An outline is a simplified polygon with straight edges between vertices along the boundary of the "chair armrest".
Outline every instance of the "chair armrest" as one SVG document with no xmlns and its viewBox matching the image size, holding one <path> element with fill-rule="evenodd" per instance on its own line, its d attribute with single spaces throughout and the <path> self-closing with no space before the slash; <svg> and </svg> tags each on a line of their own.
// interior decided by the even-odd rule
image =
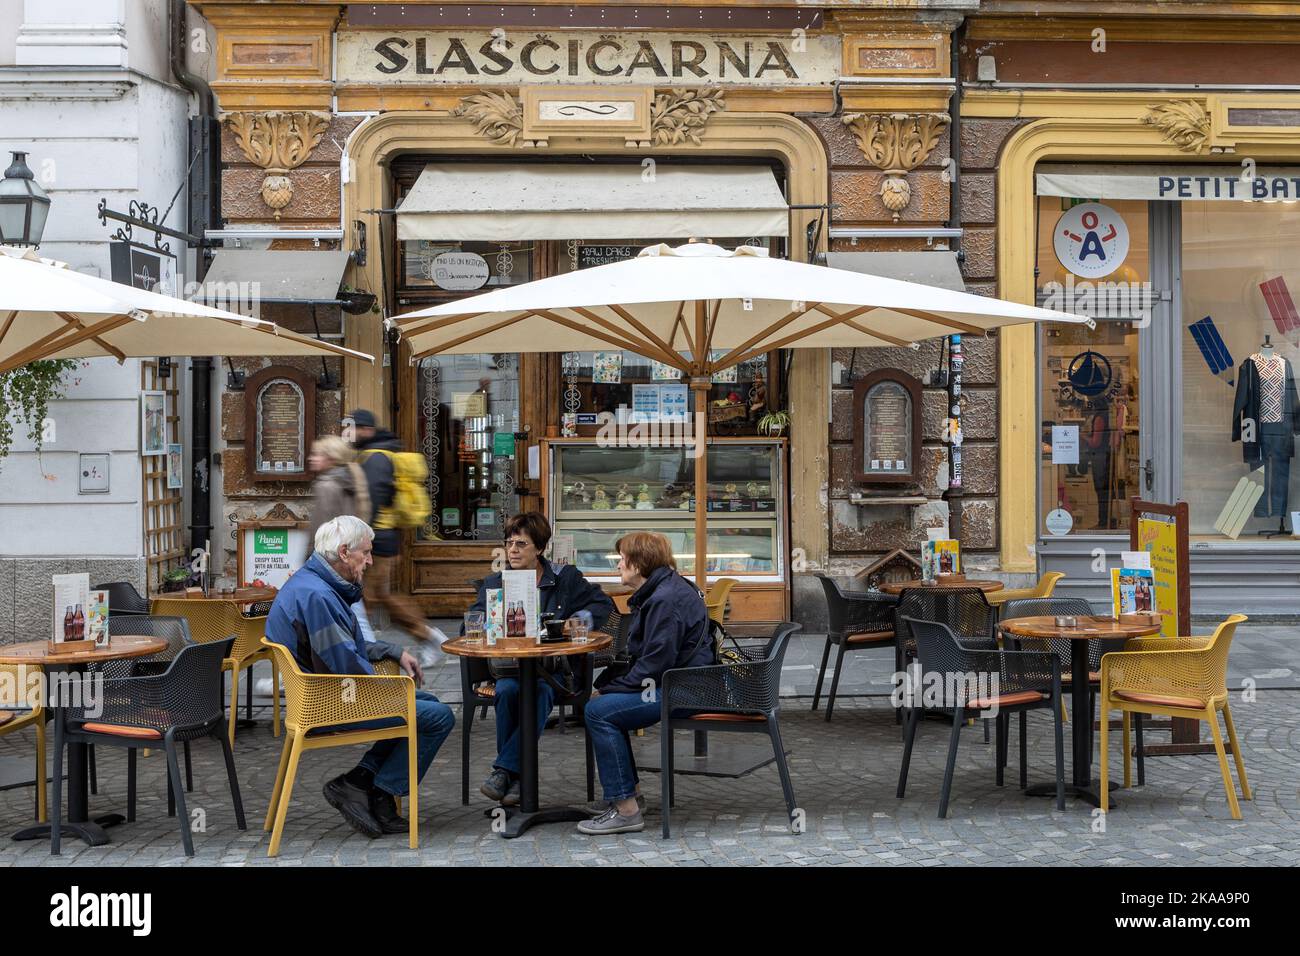
<svg viewBox="0 0 1300 956">
<path fill-rule="evenodd" d="M 888 595 L 858 592 L 840 593 L 845 603 L 841 612 L 844 617 L 843 634 L 847 635 L 876 631 L 890 631 L 894 629 L 893 614 L 898 598 Z"/>
<path fill-rule="evenodd" d="M 675 669 L 664 672 L 661 683 L 664 715 L 683 710 L 737 713 L 768 712 L 778 707 L 779 671 L 774 660 L 765 659 L 761 661 Z"/>
<path fill-rule="evenodd" d="M 415 697 L 415 683 L 408 675 L 343 675 L 303 674 L 300 701 L 296 709 L 309 714 L 322 715 L 311 721 L 312 726 L 325 726 L 350 723 L 391 716 L 407 717 L 413 714 Z"/>
<path fill-rule="evenodd" d="M 998 675 L 998 693 L 1013 693 L 1023 691 L 1045 691 L 1060 686 L 1060 662 L 1055 654 L 1035 651 L 978 650 L 965 649 L 965 669 L 978 675 Z"/>
<path fill-rule="evenodd" d="M 1105 698 L 1114 687 L 1179 692 L 1197 692 L 1212 695 L 1216 693 L 1213 683 L 1213 662 L 1209 653 L 1200 649 L 1176 649 L 1111 652 L 1101 657 L 1101 687 Z"/>
<path fill-rule="evenodd" d="M 397 676 L 404 674 L 398 661 L 395 661 L 390 658 L 385 658 L 372 663 L 378 676 Z"/>
<path fill-rule="evenodd" d="M 93 721 L 110 724 L 149 727 L 164 733 L 170 726 L 189 726 L 207 723 L 224 713 L 220 691 L 215 692 L 205 705 L 195 693 L 193 684 L 178 680 L 169 672 L 153 675 L 104 679 L 97 690 L 96 707 L 86 706 L 90 698 L 83 697 L 83 706 L 68 706 L 65 712 L 69 722 Z"/>
</svg>

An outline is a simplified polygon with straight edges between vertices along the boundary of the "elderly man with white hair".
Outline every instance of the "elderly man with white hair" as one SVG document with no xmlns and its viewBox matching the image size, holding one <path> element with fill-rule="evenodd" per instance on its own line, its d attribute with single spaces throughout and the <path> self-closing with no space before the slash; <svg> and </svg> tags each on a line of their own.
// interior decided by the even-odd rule
<svg viewBox="0 0 1300 956">
<path fill-rule="evenodd" d="M 352 606 L 361 598 L 364 573 L 371 564 L 374 532 L 362 519 L 348 515 L 325 522 L 315 534 L 313 554 L 278 593 L 265 623 L 266 638 L 287 647 L 303 671 L 316 673 L 374 675 L 373 662 L 387 658 L 398 661 L 403 671 L 419 684 L 423 675 L 416 659 L 399 646 L 376 640 L 367 642 Z M 354 829 L 370 837 L 408 832 L 408 823 L 398 815 L 395 798 L 407 795 L 408 763 L 406 739 L 377 741 L 353 770 L 330 781 L 324 787 L 324 797 Z M 417 762 L 420 780 L 455 724 L 452 710 L 430 693 L 416 689 Z M 348 727 L 384 726 L 395 721 L 375 721 Z"/>
</svg>

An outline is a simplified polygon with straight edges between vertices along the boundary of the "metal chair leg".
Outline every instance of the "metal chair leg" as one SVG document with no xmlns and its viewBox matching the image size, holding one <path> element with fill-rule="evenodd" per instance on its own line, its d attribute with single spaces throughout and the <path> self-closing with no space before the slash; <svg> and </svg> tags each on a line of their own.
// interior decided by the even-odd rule
<svg viewBox="0 0 1300 956">
<path fill-rule="evenodd" d="M 62 812 L 64 733 L 62 711 L 55 713 L 53 784 L 54 788 L 51 821 L 51 855 L 61 855 L 61 824 Z"/>
<path fill-rule="evenodd" d="M 1139 786 L 1145 786 L 1145 768 L 1143 734 L 1143 715 L 1135 712 L 1134 717 L 1135 743 L 1137 762 L 1137 781 Z"/>
<path fill-rule="evenodd" d="M 239 830 L 246 830 L 246 824 L 243 806 L 232 752 L 224 725 L 219 725 L 214 732 L 222 747 L 237 825 Z M 186 751 L 188 757 L 188 742 L 186 742 Z"/>
<path fill-rule="evenodd" d="M 136 790 L 137 774 L 137 749 L 133 747 L 128 749 L 127 812 L 126 822 L 135 822 L 136 816 L 137 794 Z"/>
<path fill-rule="evenodd" d="M 464 718 L 462 728 L 462 805 L 469 805 L 469 772 L 470 750 L 470 733 L 474 720 L 475 704 L 470 700 L 464 708 Z"/>
<path fill-rule="evenodd" d="M 579 712 L 582 719 L 584 740 L 587 799 L 589 803 L 595 801 L 594 790 L 595 777 L 594 748 L 585 721 L 585 708 Z"/>
<path fill-rule="evenodd" d="M 919 717 L 921 712 L 919 707 L 907 708 L 905 732 L 905 744 L 896 794 L 897 798 L 904 798 L 905 790 L 914 740 L 919 722 Z"/>
<path fill-rule="evenodd" d="M 832 643 L 830 635 L 827 635 L 826 642 L 824 647 L 812 705 L 812 711 L 814 712 L 818 709 L 824 678 L 826 668 Z"/>
<path fill-rule="evenodd" d="M 1004 785 L 1004 771 L 1006 760 L 1006 729 L 1004 725 L 1005 714 L 1000 713 L 994 718 L 996 735 L 995 747 L 996 785 L 1000 787 Z M 988 720 L 984 718 L 983 722 L 987 731 Z"/>
<path fill-rule="evenodd" d="M 182 785 L 181 775 L 177 759 L 175 743 L 170 737 L 165 740 L 164 748 L 168 767 L 169 779 L 172 791 L 175 797 L 178 821 L 180 825 L 184 851 L 187 856 L 194 856 L 194 851 L 190 823 L 185 802 L 185 794 Z"/>
<path fill-rule="evenodd" d="M 961 731 L 964 721 L 964 707 L 957 705 L 953 711 L 953 719 L 944 779 L 942 787 L 938 817 L 942 819 L 946 819 L 952 780 L 955 768 L 956 757 Z"/>
<path fill-rule="evenodd" d="M 839 645 L 836 659 L 835 672 L 833 676 L 831 687 L 827 702 L 826 722 L 830 722 L 837 692 L 839 682 L 842 672 L 843 666 L 843 661 L 846 645 L 843 640 Z"/>
<path fill-rule="evenodd" d="M 773 746 L 787 808 L 787 817 L 792 824 L 797 807 L 777 718 L 774 714 L 768 721 L 768 730 Z"/>
<path fill-rule="evenodd" d="M 87 747 L 89 782 L 89 793 L 93 795 L 98 795 L 97 769 L 95 753 L 95 748 L 93 744 L 88 744 Z"/>
<path fill-rule="evenodd" d="M 1019 784 L 1021 790 L 1027 789 L 1027 724 L 1026 711 L 1022 710 L 1019 714 Z"/>
<path fill-rule="evenodd" d="M 183 742 L 183 751 L 185 763 L 185 768 L 186 790 L 192 792 L 194 788 L 190 747 L 190 742 L 187 740 Z"/>
<path fill-rule="evenodd" d="M 1054 717 L 1054 727 L 1056 768 L 1057 810 L 1065 811 L 1064 766 L 1064 742 L 1063 721 L 1058 697 L 1057 703 L 1053 705 Z M 1103 792 L 1106 784 L 1103 782 Z"/>
<path fill-rule="evenodd" d="M 673 733 L 670 721 L 666 721 L 661 724 L 660 731 L 661 745 L 661 812 L 662 824 L 661 831 L 663 839 L 668 839 L 670 835 L 670 813 L 672 805 L 673 748 Z"/>
</svg>

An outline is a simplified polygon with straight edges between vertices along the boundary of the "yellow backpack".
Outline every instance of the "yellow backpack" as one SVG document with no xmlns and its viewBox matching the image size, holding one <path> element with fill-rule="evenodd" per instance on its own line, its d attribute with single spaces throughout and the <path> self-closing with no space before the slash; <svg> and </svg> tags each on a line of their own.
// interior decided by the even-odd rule
<svg viewBox="0 0 1300 956">
<path fill-rule="evenodd" d="M 399 528 L 414 528 L 423 526 L 431 513 L 431 504 L 425 484 L 428 476 L 427 465 L 423 456 L 414 452 L 397 452 L 381 449 L 372 449 L 362 453 L 362 460 L 375 453 L 383 454 L 391 461 L 393 469 L 394 492 L 391 504 L 377 511 L 373 525 L 376 530 Z"/>
</svg>

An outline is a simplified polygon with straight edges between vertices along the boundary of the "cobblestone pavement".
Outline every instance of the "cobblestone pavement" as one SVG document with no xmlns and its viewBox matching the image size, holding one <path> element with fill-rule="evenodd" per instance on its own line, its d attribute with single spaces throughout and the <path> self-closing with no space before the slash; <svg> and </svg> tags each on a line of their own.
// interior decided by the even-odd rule
<svg viewBox="0 0 1300 956">
<path fill-rule="evenodd" d="M 184 858 L 174 820 L 166 816 L 165 764 L 159 752 L 140 762 L 139 821 L 112 829 L 113 844 L 95 849 L 65 838 L 63 856 L 50 858 L 47 843 L 0 841 L 0 865 L 160 865 L 687 865 L 732 864 L 858 865 L 1039 864 L 1066 865 L 1297 865 L 1300 857 L 1300 691 L 1265 690 L 1253 702 L 1233 701 L 1255 800 L 1243 803 L 1243 822 L 1231 821 L 1214 756 L 1149 759 L 1146 787 L 1119 792 L 1103 833 L 1086 803 L 1070 800 L 1062 813 L 1047 799 L 1026 797 L 1015 788 L 1017 743 L 1013 724 L 1007 787 L 994 786 L 994 752 L 977 725 L 963 730 L 948 820 L 935 816 L 948 736 L 946 723 L 924 720 L 914 755 L 906 800 L 894 797 L 902 743 L 887 700 L 849 697 L 838 704 L 832 724 L 809 712 L 807 699 L 789 699 L 783 709 L 782 724 L 799 807 L 805 812 L 806 833 L 790 833 L 775 767 L 767 766 L 740 780 L 679 776 L 672 839 L 659 839 L 659 775 L 643 774 L 649 809 L 644 833 L 600 838 L 579 836 L 571 823 L 540 826 L 509 842 L 491 832 L 487 801 L 476 790 L 493 757 L 493 718 L 476 723 L 472 734 L 471 805 L 460 806 L 459 725 L 421 786 L 421 848 L 411 852 L 403 836 L 372 841 L 352 832 L 321 797 L 322 783 L 353 765 L 361 748 L 312 752 L 303 757 L 278 861 L 266 859 L 267 835 L 260 830 L 281 747 L 265 721 L 239 734 L 235 752 L 250 829 L 237 831 L 216 743 L 194 743 L 195 789 L 189 801 L 206 816 L 206 829 L 195 834 L 196 857 Z M 541 746 L 542 802 L 584 802 L 584 762 L 580 731 L 546 732 Z M 125 809 L 125 753 L 99 747 L 99 794 L 91 798 L 93 814 Z M 1051 723 L 1041 710 L 1029 719 L 1030 782 L 1051 779 Z M 26 824 L 33 810 L 30 788 L 0 791 L 0 828 L 11 832 Z M 32 743 L 26 732 L 0 739 L 0 758 L 27 757 Z M 713 736 L 714 749 L 754 737 Z M 637 743 L 657 753 L 657 729 Z M 1119 735 L 1115 736 L 1113 765 L 1118 775 Z"/>
</svg>

